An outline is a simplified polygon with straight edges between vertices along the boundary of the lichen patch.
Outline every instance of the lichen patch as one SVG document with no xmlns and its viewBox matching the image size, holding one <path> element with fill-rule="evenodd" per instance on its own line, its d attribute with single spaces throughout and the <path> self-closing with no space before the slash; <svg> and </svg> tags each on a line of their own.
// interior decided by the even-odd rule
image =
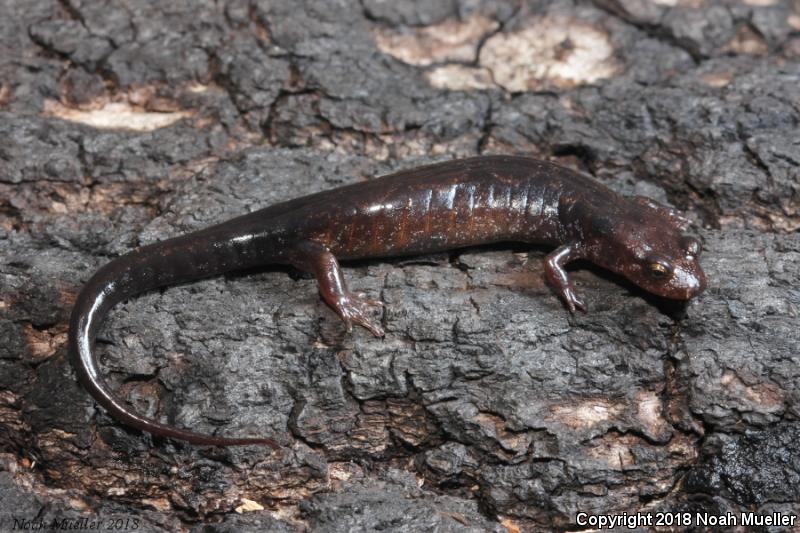
<svg viewBox="0 0 800 533">
<path fill-rule="evenodd" d="M 718 88 L 724 87 L 730 84 L 734 77 L 734 73 L 730 71 L 721 71 L 717 72 L 710 72 L 699 77 L 700 81 L 704 84 L 711 87 Z"/>
<path fill-rule="evenodd" d="M 614 405 L 604 400 L 597 399 L 584 402 L 574 405 L 558 405 L 553 408 L 551 414 L 548 419 L 556 421 L 573 428 L 589 428 L 617 417 L 622 410 L 619 406 Z"/>
<path fill-rule="evenodd" d="M 678 6 L 690 8 L 700 8 L 705 6 L 708 0 L 651 0 L 653 4 L 654 4 L 666 7 L 676 7 Z"/>
<path fill-rule="evenodd" d="M 263 511 L 264 507 L 259 503 L 255 501 L 246 498 L 242 498 L 239 506 L 235 508 L 235 512 L 241 514 L 247 512 L 259 511 Z"/>
<path fill-rule="evenodd" d="M 487 40 L 480 52 L 479 64 L 492 72 L 494 81 L 506 90 L 512 92 L 534 90 L 549 86 L 568 87 L 589 83 L 614 76 L 621 68 L 614 56 L 614 50 L 607 33 L 585 22 L 563 17 L 543 17 L 533 20 L 523 29 L 508 33 L 498 33 Z"/>
<path fill-rule="evenodd" d="M 26 359 L 30 361 L 42 361 L 54 355 L 58 348 L 65 344 L 67 336 L 65 327 L 61 325 L 55 327 L 44 331 L 36 329 L 30 325 L 25 325 L 23 332 L 26 341 L 27 349 Z"/>
<path fill-rule="evenodd" d="M 7 84 L 0 83 L 0 106 L 5 106 L 9 102 L 11 94 L 11 90 L 10 85 L 5 85 Z"/>
<path fill-rule="evenodd" d="M 783 393 L 778 387 L 771 383 L 763 381 L 756 381 L 753 383 L 747 383 L 735 373 L 731 371 L 725 371 L 718 382 L 729 392 L 730 396 L 736 398 L 745 405 L 749 404 L 753 406 L 755 410 L 763 412 L 778 412 L 784 409 L 785 398 Z"/>
<path fill-rule="evenodd" d="M 660 397 L 651 391 L 643 391 L 636 395 L 637 417 L 649 435 L 655 438 L 669 433 L 670 427 L 662 415 L 663 409 L 663 403 Z"/>
<path fill-rule="evenodd" d="M 723 50 L 746 55 L 762 56 L 767 54 L 769 50 L 768 46 L 764 38 L 758 34 L 748 26 L 743 25 L 739 27 L 734 37 L 723 49 Z"/>
<path fill-rule="evenodd" d="M 744 0 L 744 3 L 751 6 L 760 7 L 766 7 L 774 5 L 778 3 L 778 0 Z"/>
<path fill-rule="evenodd" d="M 423 66 L 444 62 L 474 62 L 481 38 L 498 28 L 499 22 L 478 14 L 463 20 L 446 20 L 438 24 L 417 28 L 407 28 L 401 29 L 376 27 L 373 31 L 375 42 L 380 50 L 408 64 Z"/>
<path fill-rule="evenodd" d="M 433 87 L 441 89 L 460 90 L 479 90 L 495 87 L 489 70 L 481 67 L 474 67 L 456 64 L 452 64 L 438 67 L 426 73 L 427 80 Z"/>
<path fill-rule="evenodd" d="M 140 108 L 125 102 L 109 102 L 99 108 L 86 110 L 67 107 L 57 101 L 48 101 L 45 105 L 44 114 L 72 122 L 84 124 L 98 129 L 119 130 L 129 130 L 145 132 L 151 131 L 169 126 L 182 119 L 187 117 L 191 114 L 185 111 L 159 112 L 146 111 Z"/>
</svg>

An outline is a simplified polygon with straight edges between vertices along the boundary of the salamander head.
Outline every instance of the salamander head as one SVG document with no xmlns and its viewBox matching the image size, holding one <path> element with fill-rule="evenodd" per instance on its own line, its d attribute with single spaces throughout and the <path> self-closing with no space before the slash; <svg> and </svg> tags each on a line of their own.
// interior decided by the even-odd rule
<svg viewBox="0 0 800 533">
<path fill-rule="evenodd" d="M 670 299 L 687 300 L 701 293 L 706 288 L 706 279 L 699 262 L 701 244 L 697 239 L 684 235 L 682 231 L 687 222 L 670 209 L 655 203 L 635 200 L 612 220 L 595 221 L 601 230 L 594 233 L 589 251 L 590 260 L 624 276 L 635 284 L 653 294 Z"/>
<path fill-rule="evenodd" d="M 698 259 L 701 246 L 695 238 L 678 235 L 666 235 L 662 232 L 652 235 L 652 239 L 643 243 L 632 243 L 633 260 L 620 272 L 636 284 L 651 293 L 670 299 L 687 300 L 701 293 L 706 288 L 706 279 Z"/>
</svg>

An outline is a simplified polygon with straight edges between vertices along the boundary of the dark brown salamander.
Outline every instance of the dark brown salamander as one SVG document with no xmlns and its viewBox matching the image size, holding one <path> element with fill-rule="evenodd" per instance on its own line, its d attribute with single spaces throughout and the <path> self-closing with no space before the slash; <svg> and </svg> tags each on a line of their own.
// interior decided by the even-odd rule
<svg viewBox="0 0 800 533">
<path fill-rule="evenodd" d="M 156 435 L 213 445 L 262 444 L 277 447 L 271 439 L 216 437 L 173 428 L 135 414 L 109 391 L 92 350 L 97 331 L 113 305 L 143 291 L 266 264 L 287 264 L 315 275 L 323 298 L 350 330 L 355 322 L 380 337 L 384 331 L 368 317 L 370 307 L 382 304 L 348 290 L 338 260 L 384 257 L 425 253 L 494 242 L 517 241 L 555 246 L 544 262 L 545 276 L 572 312 L 586 309 L 563 266 L 581 258 L 620 274 L 651 293 L 671 299 L 689 299 L 704 290 L 705 278 L 698 261 L 699 241 L 681 234 L 686 221 L 670 209 L 644 197 L 623 197 L 582 175 L 551 163 L 525 157 L 485 156 L 430 165 L 280 203 L 197 232 L 145 246 L 108 263 L 89 280 L 77 299 L 70 321 L 69 353 L 79 380 L 101 406 L 121 422 Z"/>
</svg>

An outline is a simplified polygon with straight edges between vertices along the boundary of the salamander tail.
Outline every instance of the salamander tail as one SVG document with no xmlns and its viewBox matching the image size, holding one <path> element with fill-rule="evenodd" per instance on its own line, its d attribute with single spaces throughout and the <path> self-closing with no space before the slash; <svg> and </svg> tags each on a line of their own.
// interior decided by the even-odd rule
<svg viewBox="0 0 800 533">
<path fill-rule="evenodd" d="M 109 310 L 117 303 L 139 292 L 170 282 L 181 281 L 173 279 L 145 280 L 149 270 L 144 264 L 149 254 L 139 254 L 135 252 L 127 256 L 120 257 L 99 270 L 88 282 L 79 295 L 71 315 L 68 342 L 70 360 L 80 382 L 99 404 L 112 416 L 124 424 L 157 436 L 169 437 L 197 444 L 225 446 L 242 445 L 265 445 L 277 450 L 280 446 L 270 438 L 237 438 L 207 435 L 165 425 L 136 414 L 112 393 L 102 375 L 93 349 L 97 332 Z"/>
</svg>

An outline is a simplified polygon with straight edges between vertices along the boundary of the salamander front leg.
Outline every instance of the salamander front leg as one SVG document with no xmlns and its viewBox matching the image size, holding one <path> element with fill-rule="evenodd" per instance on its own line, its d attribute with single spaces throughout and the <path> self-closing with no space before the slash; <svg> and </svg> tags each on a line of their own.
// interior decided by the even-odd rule
<svg viewBox="0 0 800 533">
<path fill-rule="evenodd" d="M 289 257 L 292 265 L 301 270 L 314 274 L 318 282 L 321 295 L 325 301 L 341 318 L 345 323 L 347 331 L 351 332 L 353 323 L 363 326 L 379 338 L 385 335 L 383 329 L 369 318 L 369 311 L 371 307 L 383 306 L 382 302 L 366 298 L 363 293 L 351 293 L 347 287 L 337 260 L 328 248 L 318 243 L 311 241 L 305 241 L 293 248 Z"/>
<path fill-rule="evenodd" d="M 559 294 L 566 304 L 570 312 L 574 313 L 578 309 L 586 312 L 586 306 L 583 300 L 576 292 L 573 284 L 564 268 L 567 263 L 582 258 L 583 255 L 579 246 L 575 243 L 570 243 L 560 247 L 548 255 L 545 260 L 544 269 L 547 281 L 558 290 Z"/>
</svg>

